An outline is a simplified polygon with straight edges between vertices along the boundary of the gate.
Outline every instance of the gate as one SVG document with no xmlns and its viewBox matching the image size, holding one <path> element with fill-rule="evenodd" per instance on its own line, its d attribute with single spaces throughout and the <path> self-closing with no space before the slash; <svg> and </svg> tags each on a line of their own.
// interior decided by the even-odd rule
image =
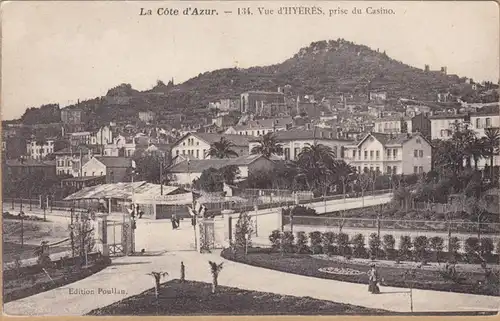
<svg viewBox="0 0 500 321">
<path fill-rule="evenodd" d="M 115 256 L 128 255 L 134 252 L 134 230 L 132 227 L 132 222 L 128 215 L 124 215 L 121 221 L 111 221 L 111 220 L 107 222 L 107 242 L 110 256 Z"/>
</svg>

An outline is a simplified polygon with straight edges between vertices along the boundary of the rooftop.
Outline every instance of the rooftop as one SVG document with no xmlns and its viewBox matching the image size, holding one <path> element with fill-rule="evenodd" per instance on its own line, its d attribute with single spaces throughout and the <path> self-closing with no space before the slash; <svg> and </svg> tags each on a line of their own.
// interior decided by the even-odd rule
<svg viewBox="0 0 500 321">
<path fill-rule="evenodd" d="M 221 134 L 209 133 L 199 133 L 195 132 L 193 133 L 189 133 L 186 135 L 192 135 L 206 142 L 211 145 L 211 144 L 219 141 L 223 137 L 230 141 L 231 142 L 236 146 L 243 146 L 247 147 L 249 142 L 250 137 L 246 137 L 242 135 Z M 182 140 L 184 137 L 180 139 Z"/>
<path fill-rule="evenodd" d="M 12 159 L 10 160 L 6 160 L 6 165 L 9 166 L 33 167 L 35 166 L 40 167 L 55 167 L 56 163 L 55 161 L 43 161 L 31 159 L 20 160 L 16 159 Z"/>
<path fill-rule="evenodd" d="M 293 118 L 291 117 L 288 117 L 284 118 L 272 118 L 268 119 L 252 120 L 243 125 L 237 125 L 233 127 L 236 131 L 240 130 L 244 130 L 254 128 L 265 128 L 282 127 L 293 123 Z"/>
<path fill-rule="evenodd" d="M 174 173 L 180 173 L 193 172 L 198 173 L 210 168 L 219 169 L 223 167 L 232 165 L 237 166 L 245 166 L 250 164 L 256 160 L 264 156 L 256 154 L 245 156 L 241 156 L 236 158 L 226 159 L 203 159 L 205 160 L 193 159 L 188 161 L 186 160 L 174 165 L 169 170 Z"/>
<path fill-rule="evenodd" d="M 99 157 L 95 157 L 98 161 L 102 163 L 107 167 L 113 167 L 118 168 L 116 167 L 128 168 L 132 166 L 132 159 L 123 157 L 105 156 L 97 156 Z"/>
<path fill-rule="evenodd" d="M 371 136 L 378 140 L 381 144 L 385 146 L 390 145 L 402 145 L 416 136 L 421 136 L 424 140 L 425 138 L 419 134 L 410 134 L 406 133 L 398 134 L 391 134 L 377 133 L 373 132 L 364 136 L 362 139 L 355 142 L 351 145 L 349 146 L 356 146 L 363 142 L 364 140 L 370 136 Z"/>
<path fill-rule="evenodd" d="M 332 130 L 321 128 L 316 127 L 315 129 L 311 129 L 307 130 L 297 128 L 285 131 L 278 131 L 274 133 L 275 136 L 278 141 L 301 140 L 315 140 L 313 139 L 326 140 L 349 141 L 351 140 L 343 138 L 339 138 L 336 132 Z M 257 138 L 253 138 L 251 141 L 255 142 L 260 140 Z"/>
</svg>

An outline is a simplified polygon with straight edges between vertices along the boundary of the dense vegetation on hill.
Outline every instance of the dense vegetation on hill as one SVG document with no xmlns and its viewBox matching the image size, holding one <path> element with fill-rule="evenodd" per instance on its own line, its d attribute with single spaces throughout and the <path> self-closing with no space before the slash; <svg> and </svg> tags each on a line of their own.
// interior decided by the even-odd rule
<svg viewBox="0 0 500 321">
<path fill-rule="evenodd" d="M 160 80 L 152 89 L 142 92 L 136 90 L 129 84 L 122 84 L 109 90 L 106 96 L 71 106 L 69 108 L 80 107 L 88 110 L 93 117 L 103 122 L 111 120 L 128 120 L 132 117 L 136 118 L 137 110 L 152 110 L 159 114 L 180 113 L 196 116 L 208 113 L 207 104 L 218 99 L 232 97 L 248 90 L 267 90 L 276 91 L 278 87 L 290 86 L 292 95 L 307 94 L 320 98 L 340 92 L 356 94 L 366 93 L 370 90 L 385 90 L 391 98 L 403 97 L 424 100 L 435 100 L 438 92 L 457 91 L 457 85 L 464 82 L 464 78 L 435 71 L 425 71 L 392 59 L 384 52 L 375 51 L 364 45 L 358 45 L 342 39 L 310 43 L 308 47 L 303 48 L 291 58 L 279 64 L 262 67 L 254 67 L 246 69 L 230 68 L 201 73 L 197 76 L 181 84 L 175 85 L 172 80 L 166 85 Z M 28 109 L 23 117 L 27 121 L 34 119 L 41 121 L 48 121 L 45 116 L 35 109 Z"/>
</svg>

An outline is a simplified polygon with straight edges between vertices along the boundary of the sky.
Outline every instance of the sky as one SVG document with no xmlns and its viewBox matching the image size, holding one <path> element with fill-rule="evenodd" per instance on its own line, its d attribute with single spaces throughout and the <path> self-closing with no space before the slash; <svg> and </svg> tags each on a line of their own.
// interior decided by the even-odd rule
<svg viewBox="0 0 500 321">
<path fill-rule="evenodd" d="M 470 77 L 477 81 L 499 81 L 499 7 L 494 1 L 428 2 L 389 2 L 287 1 L 245 2 L 241 1 L 199 2 L 78 1 L 36 2 L 23 1 L 1 3 L 2 41 L 1 113 L 4 120 L 19 118 L 27 108 L 50 103 L 59 103 L 62 108 L 77 101 L 105 95 L 108 89 L 123 83 L 129 83 L 137 90 L 150 89 L 159 78 L 165 82 L 173 78 L 176 84 L 204 72 L 229 67 L 247 67 L 279 63 L 293 56 L 298 50 L 314 41 L 342 38 L 386 52 L 390 57 L 422 69 L 428 63 L 433 71 L 447 65 L 448 73 Z M 289 6 L 320 6 L 326 15 L 258 15 L 257 6 L 276 10 L 285 3 Z M 218 9 L 219 16 L 156 16 L 157 8 L 188 8 Z M 352 15 L 354 7 L 365 11 L 367 7 L 393 9 L 394 15 Z M 250 7 L 254 14 L 250 16 L 238 16 L 235 11 L 239 8 Z M 329 10 L 341 7 L 348 10 L 349 14 L 329 16 Z M 154 11 L 152 16 L 140 16 L 140 7 Z"/>
</svg>

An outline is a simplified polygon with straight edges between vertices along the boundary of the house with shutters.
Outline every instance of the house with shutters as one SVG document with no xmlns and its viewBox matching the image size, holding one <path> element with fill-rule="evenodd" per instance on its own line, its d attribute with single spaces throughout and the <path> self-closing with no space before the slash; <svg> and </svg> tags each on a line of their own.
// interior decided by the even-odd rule
<svg viewBox="0 0 500 321">
<path fill-rule="evenodd" d="M 336 132 L 331 130 L 317 127 L 313 129 L 306 127 L 307 129 L 297 128 L 285 131 L 278 131 L 274 134 L 277 141 L 283 147 L 283 155 L 277 156 L 284 160 L 297 160 L 302 149 L 308 145 L 313 145 L 314 143 L 321 144 L 330 147 L 335 154 L 337 159 L 342 159 L 343 147 L 353 141 L 351 140 L 339 137 Z M 250 141 L 249 148 L 249 154 L 254 147 L 259 145 L 259 140 L 255 137 Z"/>
<path fill-rule="evenodd" d="M 357 172 L 362 173 L 399 174 L 417 174 L 427 172 L 431 170 L 432 162 L 432 147 L 429 141 L 420 133 L 386 134 L 373 132 L 366 135 L 360 140 L 345 146 L 344 155 L 344 160 L 350 165 L 356 168 Z"/>
<path fill-rule="evenodd" d="M 207 159 L 211 158 L 207 154 L 212 144 L 221 140 L 222 136 L 233 144 L 232 150 L 236 152 L 240 156 L 244 156 L 249 154 L 248 147 L 250 138 L 242 135 L 219 134 L 211 133 L 203 133 L 191 132 L 186 134 L 175 143 L 172 145 L 171 152 L 172 157 L 181 156 L 191 159 Z"/>
</svg>

